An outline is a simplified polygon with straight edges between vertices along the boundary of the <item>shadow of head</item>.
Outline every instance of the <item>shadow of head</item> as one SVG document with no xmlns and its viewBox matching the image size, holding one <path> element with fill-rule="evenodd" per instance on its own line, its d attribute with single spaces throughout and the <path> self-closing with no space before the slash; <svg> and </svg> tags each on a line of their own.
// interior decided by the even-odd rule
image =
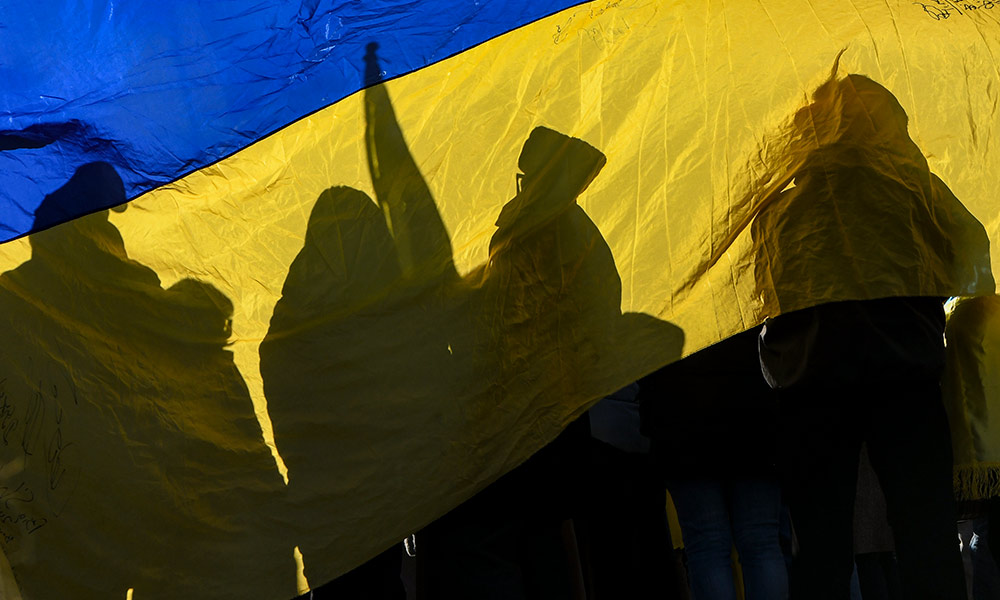
<svg viewBox="0 0 1000 600">
<path fill-rule="evenodd" d="M 371 42 L 366 45 L 366 53 L 364 57 L 365 66 L 364 79 L 364 83 L 366 87 L 378 84 L 383 81 L 384 75 L 381 69 L 377 52 L 380 45 L 376 42 Z"/>
<path fill-rule="evenodd" d="M 344 236 L 353 233 L 361 235 L 364 230 L 371 227 L 385 228 L 384 216 L 369 196 L 364 192 L 345 186 L 327 188 L 321 193 L 313 207 L 308 220 L 306 238 L 315 240 L 326 239 L 331 235 Z"/>
<path fill-rule="evenodd" d="M 193 341 L 221 346 L 226 344 L 232 332 L 232 323 L 233 305 L 227 296 L 212 285 L 193 279 L 187 278 L 179 281 L 166 290 L 167 296 L 171 301 L 171 306 L 178 310 L 183 333 L 194 337 Z"/>
<path fill-rule="evenodd" d="M 326 295 L 323 305 L 345 302 L 344 294 L 367 296 L 388 287 L 399 274 L 398 261 L 395 256 L 394 243 L 383 213 L 366 193 L 349 187 L 340 186 L 327 189 L 320 194 L 310 214 L 303 248 L 294 262 L 286 281 L 285 294 L 305 293 L 308 289 Z"/>
<path fill-rule="evenodd" d="M 119 210 L 123 210 L 126 199 L 124 185 L 118 174 L 110 164 L 103 162 L 92 162 L 79 167 L 71 178 L 61 187 L 45 197 L 35 212 L 33 230 L 38 231 L 51 227 L 97 210 L 107 209 L 121 206 Z"/>
<path fill-rule="evenodd" d="M 584 192 L 607 163 L 605 155 L 587 143 L 544 127 L 537 127 L 532 131 L 524 145 L 518 159 L 518 166 L 522 173 L 517 175 L 518 189 L 516 196 L 504 206 L 496 222 L 498 230 L 491 245 L 491 251 L 498 242 L 531 233 L 574 205 L 578 196 Z"/>
<path fill-rule="evenodd" d="M 850 74 L 840 79 L 834 77 L 819 86 L 813 94 L 811 103 L 797 112 L 794 119 L 795 128 L 807 134 L 820 144 L 843 142 L 887 145 L 904 143 L 916 149 L 907 132 L 908 116 L 896 97 L 884 86 L 862 75 Z"/>
</svg>

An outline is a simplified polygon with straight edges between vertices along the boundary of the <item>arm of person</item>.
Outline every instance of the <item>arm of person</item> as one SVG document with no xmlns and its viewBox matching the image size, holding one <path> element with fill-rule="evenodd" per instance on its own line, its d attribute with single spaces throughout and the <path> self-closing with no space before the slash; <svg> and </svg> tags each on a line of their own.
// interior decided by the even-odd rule
<svg viewBox="0 0 1000 600">
<path fill-rule="evenodd" d="M 381 83 L 383 74 L 376 54 L 378 44 L 370 43 L 365 56 L 365 107 L 366 129 L 365 142 L 369 168 L 377 202 L 384 214 L 390 231 L 395 241 L 404 276 L 408 278 L 435 279 L 442 277 L 457 279 L 450 238 L 430 190 L 410 152 L 398 122 L 385 85 Z"/>
</svg>

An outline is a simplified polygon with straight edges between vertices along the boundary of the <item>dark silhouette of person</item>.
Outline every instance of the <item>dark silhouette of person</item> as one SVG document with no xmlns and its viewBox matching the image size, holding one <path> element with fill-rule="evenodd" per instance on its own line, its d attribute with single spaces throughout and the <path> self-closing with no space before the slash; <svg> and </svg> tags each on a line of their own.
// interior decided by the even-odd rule
<svg viewBox="0 0 1000 600">
<path fill-rule="evenodd" d="M 988 254 L 989 242 L 983 227 L 934 173 L 907 131 L 908 117 L 896 98 L 885 87 L 861 75 L 849 75 L 842 79 L 829 81 L 817 89 L 812 103 L 797 112 L 782 146 L 784 171 L 775 178 L 792 186 L 764 199 L 751 230 L 756 255 L 755 279 L 770 314 L 805 308 L 806 297 L 876 298 L 897 295 L 899 289 L 918 290 L 921 295 L 938 296 L 951 292 L 969 294 L 995 289 Z"/>
<path fill-rule="evenodd" d="M 212 285 L 184 279 L 164 291 L 154 271 L 129 258 L 121 236 L 105 210 L 71 220 L 73 206 L 117 206 L 125 201 L 122 182 L 110 164 L 92 163 L 81 166 L 66 184 L 45 198 L 36 212 L 36 222 L 61 225 L 31 234 L 32 259 L 0 276 L 0 326 L 5 343 L 0 353 L 6 419 L 0 476 L 23 493 L 4 507 L 32 522 L 31 527 L 5 529 L 13 537 L 4 548 L 24 597 L 106 598 L 123 596 L 129 588 L 147 598 L 232 598 L 269 593 L 278 597 L 294 592 L 294 562 L 280 541 L 281 529 L 269 522 L 283 485 L 262 436 L 245 383 L 226 348 L 233 304 Z"/>
<path fill-rule="evenodd" d="M 621 315 L 621 283 L 610 248 L 577 200 L 607 162 L 603 154 L 585 142 L 540 126 L 531 132 L 518 159 L 518 192 L 501 210 L 486 265 L 465 277 L 479 294 L 480 326 L 492 333 L 486 354 L 494 359 L 491 394 L 493 410 L 500 410 L 512 400 L 541 408 L 583 397 L 603 384 L 594 378 L 622 372 L 617 362 L 621 346 L 649 334 L 661 357 L 676 358 L 680 354 L 682 335 L 678 328 L 643 315 Z M 590 446 L 589 423 L 585 416 L 569 425 L 557 438 L 498 481 L 418 534 L 424 588 L 431 597 L 569 598 L 574 588 L 573 551 L 566 552 L 567 523 L 586 521 L 583 501 L 589 485 L 600 485 L 588 480 Z M 540 409 L 536 419 L 554 418 Z"/>
<path fill-rule="evenodd" d="M 646 347 L 661 361 L 675 360 L 680 354 L 684 334 L 674 326 L 641 314 L 621 314 L 621 282 L 610 247 L 577 200 L 606 165 L 606 156 L 591 145 L 542 126 L 532 130 L 518 158 L 518 193 L 500 210 L 486 266 L 471 277 L 482 277 L 483 313 L 489 328 L 497 332 L 490 353 L 498 359 L 493 397 L 500 406 L 514 398 L 529 398 L 533 407 L 587 396 L 589 390 L 608 388 L 596 378 L 628 371 L 618 363 L 625 347 Z M 620 505 L 627 496 L 612 499 L 598 491 L 612 480 L 598 479 L 587 416 L 566 428 L 561 435 L 472 501 L 441 520 L 460 533 L 446 557 L 453 566 L 438 582 L 441 597 L 476 597 L 498 587 L 505 590 L 503 597 L 569 597 L 572 581 L 568 580 L 565 552 L 560 546 L 560 527 L 571 521 L 573 533 L 580 535 L 588 593 L 617 588 L 619 594 L 635 588 L 643 580 L 627 581 L 629 572 L 612 572 L 609 553 L 634 554 L 639 548 L 610 549 L 592 545 L 612 538 L 607 536 L 616 516 L 597 512 L 611 510 L 640 511 L 646 507 Z M 651 489 L 640 485 L 640 501 L 659 500 L 660 511 L 642 511 L 649 531 L 663 526 L 665 497 L 662 486 Z M 624 460 L 618 467 L 635 469 L 640 477 L 653 475 L 642 460 Z M 666 576 L 645 592 L 668 587 Z M 469 527 L 469 521 L 479 524 L 479 530 Z M 483 516 L 474 521 L 474 508 Z M 548 416 L 540 410 L 539 421 Z"/>
<path fill-rule="evenodd" d="M 503 335 L 498 337 L 501 375 L 499 385 L 513 393 L 531 393 L 573 398 L 588 383 L 586 374 L 600 359 L 599 341 L 611 339 L 613 326 L 620 315 L 620 281 L 611 252 L 596 226 L 576 201 L 607 162 L 603 154 L 584 142 L 540 126 L 532 131 L 517 162 L 521 172 L 518 194 L 502 208 L 496 223 L 497 229 L 490 241 L 490 257 L 485 270 L 486 299 L 494 305 L 485 307 Z M 538 349 L 545 349 L 545 354 L 538 356 Z M 543 380 L 548 386 L 537 386 Z"/>
<path fill-rule="evenodd" d="M 294 539 L 303 555 L 307 577 L 317 597 L 356 594 L 367 586 L 371 593 L 395 598 L 402 590 L 398 583 L 402 532 L 371 507 L 390 502 L 398 513 L 398 502 L 385 493 L 400 476 L 400 450 L 417 430 L 460 431 L 461 411 L 414 410 L 414 406 L 462 396 L 459 387 L 471 381 L 455 375 L 470 358 L 471 331 L 468 294 L 463 294 L 453 262 L 450 239 L 432 196 L 409 152 L 384 87 L 377 85 L 365 90 L 366 147 L 375 200 L 352 188 L 336 187 L 322 192 L 311 212 L 303 248 L 291 265 L 260 351 L 264 387 L 278 450 L 288 468 L 289 493 L 296 510 Z M 344 547 L 370 547 L 377 538 L 386 550 L 354 571 L 331 582 L 332 577 L 343 571 Z M 412 460 L 447 468 L 461 460 L 461 456 L 442 457 L 439 445 L 404 452 Z M 337 522 L 344 516 L 329 509 L 345 498 L 372 509 L 348 530 Z M 365 58 L 367 83 L 378 81 L 378 67 L 374 44 Z M 431 520 L 427 507 L 417 503 L 412 509 L 426 514 L 413 520 Z"/>
<path fill-rule="evenodd" d="M 609 326 L 608 314 L 620 319 L 620 283 L 609 247 L 576 201 L 606 162 L 605 156 L 588 144 L 546 128 L 535 128 L 524 145 L 517 165 L 523 170 L 517 195 L 502 208 L 490 246 L 490 259 L 482 269 L 469 275 L 481 296 L 481 324 L 489 333 L 486 354 L 496 359 L 490 392 L 493 407 L 501 407 L 512 398 L 529 397 L 537 405 L 581 396 L 585 365 L 597 363 L 596 340 L 607 340 L 611 332 L 585 329 L 588 317 L 601 326 Z M 563 543 L 563 524 L 574 515 L 582 493 L 589 450 L 589 424 L 585 418 L 575 421 L 559 437 L 477 496 L 425 528 L 417 537 L 423 589 L 430 597 L 568 598 L 573 591 L 569 557 Z M 616 280 L 619 298 L 604 296 Z"/>
<path fill-rule="evenodd" d="M 1000 346 L 1000 295 L 952 299 L 946 328 L 947 362 L 942 385 L 952 436 L 954 460 L 954 493 L 963 513 L 972 513 L 973 533 L 978 539 L 976 544 L 971 544 L 973 598 L 987 598 L 994 594 L 996 573 L 1000 566 L 1000 496 L 997 492 L 998 472 L 997 448 L 1000 438 L 996 433 L 995 417 L 1000 396 L 1000 380 L 996 355 Z"/>
<path fill-rule="evenodd" d="M 395 570 L 395 590 L 401 590 L 398 547 L 348 576 L 326 584 L 335 568 L 328 563 L 339 559 L 342 543 L 336 523 L 337 513 L 328 508 L 347 496 L 359 502 L 379 502 L 378 497 L 365 497 L 362 481 L 392 479 L 398 466 L 392 458 L 373 459 L 370 446 L 359 442 L 367 436 L 398 437 L 406 432 L 394 430 L 392 419 L 372 420 L 374 406 L 391 412 L 393 403 L 408 400 L 409 388 L 393 386 L 394 379 L 383 372 L 386 363 L 395 357 L 396 332 L 407 327 L 414 314 L 396 308 L 410 297 L 394 288 L 402 277 L 395 246 L 381 211 L 365 193 L 340 186 L 323 191 L 310 214 L 303 248 L 292 262 L 260 352 L 264 389 L 279 451 L 288 471 L 288 493 L 293 511 L 289 516 L 295 530 L 291 538 L 303 554 L 307 577 L 315 589 L 314 598 L 363 595 L 366 587 L 370 597 L 394 597 L 378 595 L 380 586 L 393 586 L 391 570 Z M 368 531 L 378 531 L 378 523 L 367 523 Z M 406 375 L 394 370 L 395 378 Z"/>
<path fill-rule="evenodd" d="M 776 467 L 777 453 L 777 410 L 775 394 L 762 376 L 758 354 L 759 326 L 737 334 L 664 367 L 640 380 L 642 429 L 650 438 L 652 460 L 673 501 L 682 533 L 692 595 L 696 598 L 730 598 L 739 591 L 752 598 L 785 598 L 788 594 L 787 569 L 780 542 L 780 523 L 783 509 L 781 487 Z M 730 553 L 734 545 L 739 556 L 742 578 L 735 579 Z"/>
<path fill-rule="evenodd" d="M 814 92 L 812 103 L 797 112 L 781 146 L 788 172 L 778 179 L 789 185 L 764 200 L 751 228 L 757 289 L 771 315 L 760 337 L 760 359 L 765 376 L 779 392 L 783 436 L 787 444 L 788 499 L 801 548 L 791 574 L 792 598 L 847 598 L 852 567 L 852 514 L 861 444 L 866 442 L 871 462 L 884 491 L 906 598 L 965 598 L 965 587 L 956 543 L 955 508 L 951 487 L 951 449 L 939 384 L 944 359 L 942 295 L 993 290 L 986 233 L 930 168 L 907 132 L 907 116 L 895 97 L 883 86 L 859 74 L 838 78 L 834 75 Z M 827 297 L 841 300 L 807 306 Z"/>
</svg>

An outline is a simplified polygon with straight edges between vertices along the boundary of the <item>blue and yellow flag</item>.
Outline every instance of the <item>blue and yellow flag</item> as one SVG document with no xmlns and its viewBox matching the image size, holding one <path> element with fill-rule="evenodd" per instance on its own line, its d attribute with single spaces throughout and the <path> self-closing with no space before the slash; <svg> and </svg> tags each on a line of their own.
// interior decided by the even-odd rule
<svg viewBox="0 0 1000 600">
<path fill-rule="evenodd" d="M 1000 231 L 995 175 L 1000 172 L 1000 2 L 861 0 L 838 4 L 795 1 L 514 0 L 339 3 L 165 2 L 150 4 L 40 0 L 0 10 L 0 554 L 5 598 L 284 598 L 345 572 L 451 509 L 541 448 L 596 399 L 655 369 L 777 314 L 829 301 L 893 295 L 993 295 Z"/>
</svg>

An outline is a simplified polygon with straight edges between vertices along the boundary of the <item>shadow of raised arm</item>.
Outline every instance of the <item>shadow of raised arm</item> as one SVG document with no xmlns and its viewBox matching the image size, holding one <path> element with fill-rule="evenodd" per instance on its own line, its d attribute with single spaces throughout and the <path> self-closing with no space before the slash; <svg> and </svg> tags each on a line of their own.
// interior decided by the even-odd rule
<svg viewBox="0 0 1000 600">
<path fill-rule="evenodd" d="M 410 278 L 434 279 L 441 277 L 457 279 L 453 258 L 450 238 L 435 204 L 434 199 L 411 154 L 398 123 L 387 90 L 382 82 L 382 74 L 376 53 L 379 45 L 372 43 L 367 46 L 365 58 L 365 84 L 366 152 L 376 199 L 384 214 L 395 243 L 404 276 Z"/>
</svg>

